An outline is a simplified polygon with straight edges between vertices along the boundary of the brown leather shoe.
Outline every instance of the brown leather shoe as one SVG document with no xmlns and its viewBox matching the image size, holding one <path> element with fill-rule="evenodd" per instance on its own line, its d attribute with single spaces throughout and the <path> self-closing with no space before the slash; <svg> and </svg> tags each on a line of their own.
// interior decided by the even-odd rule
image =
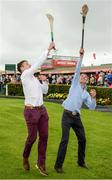
<svg viewBox="0 0 112 180">
<path fill-rule="evenodd" d="M 55 169 L 57 173 L 64 173 L 63 169 L 62 168 L 54 167 L 54 169 Z"/>
<path fill-rule="evenodd" d="M 24 158 L 23 156 L 23 168 L 26 170 L 30 170 L 30 165 L 28 159 L 29 158 Z"/>
<path fill-rule="evenodd" d="M 47 174 L 45 167 L 40 166 L 36 164 L 35 166 L 38 170 L 40 174 L 44 176 L 48 176 L 48 172 Z"/>
</svg>

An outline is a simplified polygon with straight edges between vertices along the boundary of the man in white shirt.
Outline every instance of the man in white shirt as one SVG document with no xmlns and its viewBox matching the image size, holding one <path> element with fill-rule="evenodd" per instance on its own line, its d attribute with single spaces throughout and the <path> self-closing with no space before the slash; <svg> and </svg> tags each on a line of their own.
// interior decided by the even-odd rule
<svg viewBox="0 0 112 180">
<path fill-rule="evenodd" d="M 45 165 L 46 155 L 47 144 L 48 134 L 48 115 L 46 110 L 44 106 L 43 105 L 43 94 L 47 94 L 48 90 L 48 84 L 45 76 L 41 76 L 42 83 L 41 85 L 40 81 L 33 75 L 46 59 L 48 54 L 51 50 L 55 48 L 55 44 L 51 42 L 47 50 L 43 52 L 41 56 L 38 59 L 36 63 L 32 66 L 29 64 L 27 60 L 24 60 L 18 63 L 17 68 L 18 70 L 21 74 L 21 80 L 22 82 L 25 99 L 25 104 L 24 115 L 26 122 L 28 130 L 28 136 L 26 141 L 24 150 L 23 155 L 23 166 L 25 170 L 30 170 L 30 166 L 28 158 L 29 158 L 30 152 L 33 144 L 36 140 L 37 136 L 37 131 L 39 135 L 38 150 L 38 159 L 36 165 L 36 167 L 42 175 L 47 176 Z"/>
</svg>

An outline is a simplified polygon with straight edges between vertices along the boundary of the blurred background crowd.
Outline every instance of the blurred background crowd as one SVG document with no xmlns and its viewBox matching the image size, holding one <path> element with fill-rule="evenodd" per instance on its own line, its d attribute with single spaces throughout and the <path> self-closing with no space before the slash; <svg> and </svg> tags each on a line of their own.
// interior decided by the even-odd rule
<svg viewBox="0 0 112 180">
<path fill-rule="evenodd" d="M 112 89 L 112 84 L 109 80 L 109 76 L 110 77 L 112 78 L 112 70 L 110 70 L 107 72 L 106 73 L 102 71 L 94 73 L 95 74 L 89 74 L 88 77 L 88 85 L 94 86 L 98 86 L 111 87 Z M 71 84 L 73 77 L 73 75 L 69 75 L 55 74 L 51 75 L 53 74 L 50 74 L 46 75 L 46 76 L 48 80 L 49 84 Z M 21 81 L 20 74 L 11 75 L 7 75 L 3 74 L 5 75 L 0 75 L 0 84 L 15 83 L 21 83 Z M 39 73 L 37 73 L 34 75 L 38 78 Z"/>
</svg>

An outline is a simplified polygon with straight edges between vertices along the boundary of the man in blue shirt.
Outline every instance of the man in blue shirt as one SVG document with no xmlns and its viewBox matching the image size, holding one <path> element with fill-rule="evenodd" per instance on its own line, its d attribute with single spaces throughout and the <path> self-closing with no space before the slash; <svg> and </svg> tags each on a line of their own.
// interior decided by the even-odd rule
<svg viewBox="0 0 112 180">
<path fill-rule="evenodd" d="M 80 167 L 87 168 L 86 164 L 85 163 L 85 156 L 86 140 L 85 133 L 83 125 L 81 121 L 80 114 L 80 110 L 83 103 L 85 103 L 88 107 L 89 109 L 94 110 L 96 106 L 96 91 L 93 89 L 90 90 L 90 94 L 88 93 L 86 89 L 86 85 L 88 81 L 88 76 L 85 74 L 81 74 L 80 76 L 80 71 L 84 53 L 84 49 L 80 49 L 80 58 L 77 64 L 75 74 L 73 78 L 72 82 L 67 99 L 63 102 L 64 112 L 63 111 L 62 122 L 62 136 L 57 156 L 56 162 L 54 167 L 57 173 L 62 173 L 63 171 L 62 167 L 63 165 L 66 153 L 69 136 L 70 129 L 72 126 L 72 128 L 76 134 L 78 141 L 78 160 L 77 162 Z"/>
</svg>

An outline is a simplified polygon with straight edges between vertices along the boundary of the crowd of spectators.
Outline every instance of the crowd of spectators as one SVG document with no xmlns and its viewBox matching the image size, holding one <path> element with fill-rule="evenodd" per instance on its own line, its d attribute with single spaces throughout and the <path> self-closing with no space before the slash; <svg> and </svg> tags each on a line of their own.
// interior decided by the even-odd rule
<svg viewBox="0 0 112 180">
<path fill-rule="evenodd" d="M 6 74 L 8 75 L 2 74 L 4 75 L 0 75 L 0 84 L 14 83 L 17 83 L 21 82 L 20 75 L 16 74 L 17 75 L 10 75 Z"/>
<path fill-rule="evenodd" d="M 112 71 L 111 70 L 107 72 L 106 73 L 102 71 L 98 72 L 97 72 L 94 74 L 89 74 L 88 77 L 88 85 L 95 86 L 100 86 L 111 87 L 112 85 L 108 80 L 108 75 L 112 75 Z M 48 76 L 48 80 L 50 84 L 71 84 L 73 77 L 73 75 L 53 75 L 49 74 Z"/>
<path fill-rule="evenodd" d="M 89 74 L 88 77 L 88 85 L 95 86 L 101 86 L 108 87 L 112 87 L 112 82 L 111 84 L 108 80 L 108 75 L 112 75 L 112 70 L 109 70 L 109 71 L 105 73 L 105 72 L 102 71 L 94 73 L 95 74 Z M 73 77 L 73 75 L 53 75 L 49 74 L 48 76 L 47 74 L 47 77 L 49 84 L 71 84 Z M 17 75 L 0 75 L 0 84 L 5 84 L 10 82 L 13 83 L 21 83 L 20 75 L 16 74 Z M 35 75 L 38 77 L 38 74 Z"/>
</svg>

